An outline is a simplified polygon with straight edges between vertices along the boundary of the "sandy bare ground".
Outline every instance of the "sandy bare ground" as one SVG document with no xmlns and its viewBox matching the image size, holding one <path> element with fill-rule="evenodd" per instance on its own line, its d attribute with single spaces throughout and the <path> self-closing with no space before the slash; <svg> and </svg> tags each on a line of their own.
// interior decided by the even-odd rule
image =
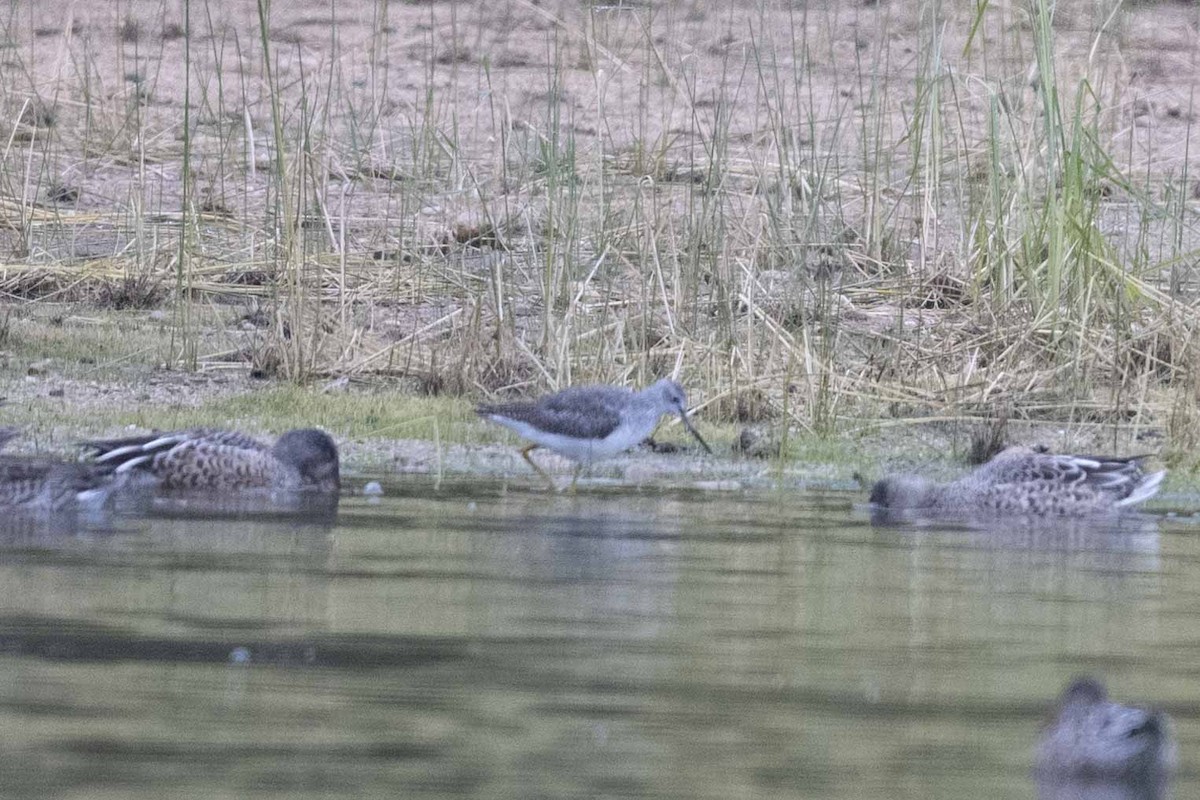
<svg viewBox="0 0 1200 800">
<path fill-rule="evenodd" d="M 972 290 L 970 194 L 990 158 L 988 116 L 997 107 L 1033 128 L 1047 84 L 1031 55 L 1026 4 L 992 3 L 976 28 L 974 4 L 942 4 L 940 20 L 922 3 L 483 3 L 275 2 L 264 30 L 251 0 L 199 6 L 136 0 L 123 4 L 18 2 L 5 10 L 0 111 L 8 135 L 0 164 L 0 287 L 16 323 L 1 344 L 0 391 L 32 421 L 33 435 L 60 447 L 90 409 L 187 408 L 262 390 L 250 372 L 277 370 L 297 338 L 282 329 L 303 330 L 315 391 L 341 374 L 373 382 L 374 391 L 526 394 L 586 379 L 640 384 L 679 365 L 710 420 L 813 431 L 823 413 L 853 431 L 864 402 L 880 417 L 957 417 L 1009 401 L 1018 416 L 1068 418 L 1067 430 L 1045 428 L 1061 445 L 1107 443 L 1136 449 L 1140 432 L 1167 427 L 1189 390 L 1190 340 L 1144 344 L 1140 364 L 1163 351 L 1172 377 L 1143 379 L 1141 394 L 1111 390 L 1127 365 L 1104 342 L 1081 389 L 1063 378 L 1062 365 L 1005 359 L 1031 337 L 1026 318 L 980 316 L 963 297 Z M 1066 105 L 1096 104 L 1106 153 L 1146 194 L 1185 190 L 1195 152 L 1196 8 L 1184 3 L 1100 4 L 1074 0 L 1056 4 L 1053 77 Z M 1144 215 L 1124 186 L 1110 186 L 1097 219 L 1122 257 L 1138 252 L 1156 266 L 1145 277 L 1192 307 L 1198 230 L 1184 201 L 1176 214 Z M 88 287 L 147 277 L 156 289 L 144 308 L 108 317 L 113 298 Z M 278 269 L 288 257 L 306 294 L 296 303 Z M 1020 128 L 1003 132 L 1015 144 L 1003 168 L 1021 169 Z M 98 354 L 78 351 L 93 328 L 108 338 Z M 25 321 L 36 311 L 42 329 L 75 333 L 68 346 Z M 120 352 L 119 339 L 137 329 L 137 355 Z M 913 122 L 934 106 L 945 110 L 937 124 Z M 1086 425 L 1135 423 L 1120 435 Z M 1161 309 L 1142 309 L 1144 326 L 1162 319 Z M 201 309 L 186 320 L 178 310 L 191 301 Z M 933 105 L 929 76 L 936 76 L 941 102 Z M 410 459 L 424 470 L 441 455 Z M 275 112 L 285 147 L 276 148 Z"/>
</svg>

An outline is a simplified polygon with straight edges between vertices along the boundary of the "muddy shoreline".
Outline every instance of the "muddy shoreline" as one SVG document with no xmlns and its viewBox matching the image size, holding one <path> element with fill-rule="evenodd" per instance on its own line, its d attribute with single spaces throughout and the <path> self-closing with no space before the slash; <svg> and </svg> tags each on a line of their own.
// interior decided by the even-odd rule
<svg viewBox="0 0 1200 800">
<path fill-rule="evenodd" d="M 9 446 L 11 452 L 78 455 L 75 443 L 90 438 L 126 435 L 132 432 L 199 426 L 238 428 L 267 438 L 291 427 L 319 426 L 330 431 L 338 442 L 350 485 L 360 485 L 355 476 L 474 476 L 542 488 L 544 482 L 521 460 L 517 437 L 475 418 L 468 398 L 415 396 L 394 383 L 317 382 L 307 386 L 252 379 L 242 370 L 211 373 L 155 369 L 107 379 L 65 374 L 52 361 L 17 377 L 10 371 L 0 382 L 4 423 L 20 427 L 24 435 Z M 917 471 L 943 480 L 966 472 L 972 441 L 988 423 L 970 419 L 888 420 L 845 420 L 840 431 L 819 438 L 773 420 L 749 426 L 709 423 L 701 412 L 695 421 L 714 448 L 713 456 L 701 452 L 676 423 L 664 419 L 655 437 L 660 447 L 643 446 L 593 466 L 582 475 L 581 486 L 670 487 L 720 491 L 825 488 L 865 496 L 865 485 L 888 472 Z M 1159 428 L 1010 421 L 1002 436 L 1007 443 L 1040 444 L 1060 452 L 1159 453 L 1164 443 Z M 1200 483 L 1193 474 L 1173 470 L 1157 503 L 1180 509 L 1200 505 Z M 552 453 L 539 450 L 534 457 L 563 487 L 569 483 L 573 465 Z M 783 449 L 764 448 L 768 457 L 749 457 L 737 451 L 747 427 Z"/>
</svg>

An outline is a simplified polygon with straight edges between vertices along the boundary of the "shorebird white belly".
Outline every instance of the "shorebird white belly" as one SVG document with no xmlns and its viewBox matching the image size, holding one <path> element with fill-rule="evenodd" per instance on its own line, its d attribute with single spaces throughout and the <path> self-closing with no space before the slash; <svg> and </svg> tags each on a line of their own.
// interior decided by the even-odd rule
<svg viewBox="0 0 1200 800">
<path fill-rule="evenodd" d="M 583 438 L 547 431 L 525 422 L 511 419 L 500 415 L 491 415 L 489 419 L 508 428 L 520 436 L 573 461 L 583 464 L 612 457 L 638 444 L 648 436 L 652 429 L 643 431 L 641 427 L 622 423 L 602 439 Z"/>
</svg>

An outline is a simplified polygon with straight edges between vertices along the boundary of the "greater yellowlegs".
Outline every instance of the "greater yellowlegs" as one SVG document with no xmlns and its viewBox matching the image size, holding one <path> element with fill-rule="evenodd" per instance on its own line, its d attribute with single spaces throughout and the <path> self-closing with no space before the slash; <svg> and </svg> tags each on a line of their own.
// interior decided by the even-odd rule
<svg viewBox="0 0 1200 800">
<path fill-rule="evenodd" d="M 34 456 L 0 455 L 0 507 L 28 509 L 38 511 L 72 511 L 77 504 L 88 505 L 103 502 L 112 478 L 112 469 Z M 16 428 L 0 428 L 0 450 L 19 433 Z"/>
<path fill-rule="evenodd" d="M 95 464 L 113 466 L 117 474 L 145 475 L 161 488 L 211 491 L 257 489 L 337 491 L 340 485 L 338 449 L 329 435 L 317 429 L 297 429 L 285 432 L 271 448 L 242 432 L 202 429 L 167 432 L 118 439 L 91 441 L 83 444 L 96 451 Z"/>
<path fill-rule="evenodd" d="M 1094 780 L 1150 780 L 1167 777 L 1176 764 L 1176 750 L 1169 719 L 1165 713 L 1117 704 L 1109 700 L 1104 686 L 1095 679 L 1085 677 L 1074 680 L 1063 692 L 1056 717 L 1040 738 L 1036 753 L 1038 779 L 1074 780 L 1084 778 Z"/>
<path fill-rule="evenodd" d="M 1142 457 L 1123 458 L 1049 454 L 1024 447 L 1010 447 L 967 475 L 949 484 L 937 484 L 917 476 L 894 476 L 878 481 L 871 490 L 870 501 L 880 509 L 952 514 L 1023 515 L 1038 517 L 1076 517 L 1114 513 L 1145 501 L 1156 493 L 1166 473 L 1162 471 L 1146 474 L 1141 465 Z"/>
<path fill-rule="evenodd" d="M 580 471 L 592 462 L 614 456 L 640 443 L 652 433 L 662 415 L 677 414 L 685 427 L 710 455 L 712 451 L 688 419 L 685 392 L 680 384 L 670 379 L 663 379 L 640 391 L 609 385 L 573 387 L 532 401 L 481 405 L 476 410 L 480 416 L 504 426 L 532 442 L 520 451 L 523 458 L 553 487 L 554 481 L 529 455 L 537 447 L 548 449 L 577 463 L 570 488 L 575 487 Z"/>
</svg>

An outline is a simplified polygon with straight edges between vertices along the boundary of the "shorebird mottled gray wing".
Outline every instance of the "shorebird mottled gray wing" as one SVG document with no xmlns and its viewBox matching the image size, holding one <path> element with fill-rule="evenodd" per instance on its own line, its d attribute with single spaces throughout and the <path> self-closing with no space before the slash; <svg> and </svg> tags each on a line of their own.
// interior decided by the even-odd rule
<svg viewBox="0 0 1200 800">
<path fill-rule="evenodd" d="M 629 404 L 632 392 L 621 387 L 598 385 L 569 388 L 535 401 L 481 405 L 476 411 L 482 416 L 498 416 L 527 424 L 544 432 L 581 439 L 600 440 L 612 433 L 621 423 L 621 410 Z"/>
</svg>

